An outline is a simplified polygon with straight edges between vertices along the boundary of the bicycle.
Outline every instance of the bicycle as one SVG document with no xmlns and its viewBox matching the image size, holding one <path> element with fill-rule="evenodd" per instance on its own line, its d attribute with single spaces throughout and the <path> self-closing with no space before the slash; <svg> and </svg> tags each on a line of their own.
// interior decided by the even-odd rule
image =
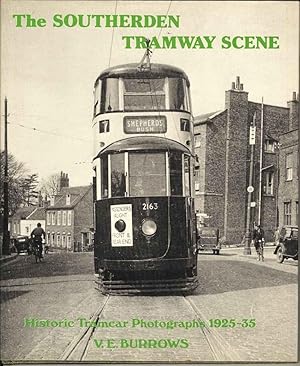
<svg viewBox="0 0 300 366">
<path fill-rule="evenodd" d="M 42 262 L 42 257 L 43 259 L 42 252 L 42 246 L 41 248 L 38 244 L 34 244 L 32 248 L 32 253 L 35 257 L 35 261 L 36 263 L 41 262 Z"/>
<path fill-rule="evenodd" d="M 257 260 L 260 261 L 264 261 L 264 241 L 262 240 L 257 240 L 257 242 L 255 244 L 256 251 L 258 256 Z"/>
</svg>

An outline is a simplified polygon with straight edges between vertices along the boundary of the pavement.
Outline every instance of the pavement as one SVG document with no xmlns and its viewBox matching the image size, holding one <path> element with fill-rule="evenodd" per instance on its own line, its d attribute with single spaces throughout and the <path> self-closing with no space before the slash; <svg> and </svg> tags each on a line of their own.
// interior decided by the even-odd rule
<svg viewBox="0 0 300 366">
<path fill-rule="evenodd" d="M 9 255 L 1 255 L 0 260 L 0 266 L 2 266 L 2 264 L 9 262 L 17 258 L 18 256 L 18 254 L 17 253 L 13 253 Z"/>
</svg>

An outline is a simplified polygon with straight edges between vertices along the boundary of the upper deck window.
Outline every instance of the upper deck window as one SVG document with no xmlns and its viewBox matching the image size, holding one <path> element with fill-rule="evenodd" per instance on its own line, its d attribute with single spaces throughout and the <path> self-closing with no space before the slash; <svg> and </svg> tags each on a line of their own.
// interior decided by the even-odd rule
<svg viewBox="0 0 300 366">
<path fill-rule="evenodd" d="M 124 111 L 149 110 L 157 110 L 166 109 L 166 105 L 165 90 L 164 86 L 165 84 L 165 79 L 159 78 L 161 79 L 124 79 Z"/>
<path fill-rule="evenodd" d="M 101 91 L 100 113 L 105 113 L 117 111 L 119 110 L 119 79 L 117 78 L 108 78 L 103 80 L 102 79 L 101 90 Z"/>
<path fill-rule="evenodd" d="M 94 92 L 94 109 L 93 113 L 94 117 L 99 113 L 100 113 L 100 97 L 101 85 L 101 81 L 98 81 L 95 87 Z"/>
<path fill-rule="evenodd" d="M 173 110 L 179 110 L 190 111 L 189 105 L 189 101 L 188 88 L 187 88 L 185 80 L 181 78 L 170 78 L 168 79 L 169 89 L 169 97 L 170 109 Z"/>
</svg>

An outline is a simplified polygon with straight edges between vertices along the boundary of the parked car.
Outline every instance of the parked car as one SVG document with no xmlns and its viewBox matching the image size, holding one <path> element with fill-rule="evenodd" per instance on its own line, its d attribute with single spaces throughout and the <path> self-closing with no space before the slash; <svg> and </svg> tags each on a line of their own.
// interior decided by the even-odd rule
<svg viewBox="0 0 300 366">
<path fill-rule="evenodd" d="M 212 249 L 213 254 L 217 254 L 217 256 L 220 252 L 221 246 L 219 239 L 219 229 L 215 227 L 199 227 L 198 232 L 197 245 L 198 251 L 211 251 Z"/>
<path fill-rule="evenodd" d="M 25 252 L 29 254 L 30 252 L 30 239 L 28 236 L 24 235 L 20 235 L 15 238 L 14 239 L 14 245 L 18 254 Z"/>
<path fill-rule="evenodd" d="M 276 247 L 274 252 L 277 256 L 277 260 L 280 264 L 281 263 L 287 258 L 293 258 L 294 260 L 298 260 L 298 226 L 297 226 L 286 225 L 281 228 L 279 239 L 279 243 Z"/>
</svg>

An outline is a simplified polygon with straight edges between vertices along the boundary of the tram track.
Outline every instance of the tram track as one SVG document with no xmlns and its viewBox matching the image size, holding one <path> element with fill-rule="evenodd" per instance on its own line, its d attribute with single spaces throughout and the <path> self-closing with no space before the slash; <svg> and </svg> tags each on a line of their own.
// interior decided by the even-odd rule
<svg viewBox="0 0 300 366">
<path fill-rule="evenodd" d="M 218 331 L 212 328 L 206 326 L 200 328 L 197 336 L 192 339 L 196 342 L 202 343 L 207 345 L 207 349 L 212 356 L 213 361 L 242 361 L 241 357 L 235 350 Z M 84 361 L 89 358 L 88 355 L 88 351 L 92 340 L 95 335 L 96 327 L 90 325 L 74 338 L 74 339 L 65 350 L 60 359 L 62 361 Z M 183 300 L 182 306 L 186 309 L 186 314 L 191 313 L 200 321 L 204 321 L 208 325 L 208 321 L 203 311 L 196 305 L 191 296 L 187 295 L 177 297 Z M 105 317 L 107 317 L 110 310 L 109 305 L 110 300 L 116 301 L 116 296 L 107 295 L 104 303 L 102 303 L 89 320 L 94 323 L 99 321 L 106 311 Z M 132 302 L 132 296 L 128 297 L 128 304 L 127 304 L 126 297 L 122 296 L 122 300 L 126 303 L 121 306 L 125 308 Z M 128 355 L 125 349 L 122 357 L 127 360 Z M 172 317 L 171 312 L 169 317 Z M 191 353 L 191 360 L 193 357 Z"/>
<path fill-rule="evenodd" d="M 227 342 L 225 338 L 221 336 L 219 332 L 212 328 L 206 326 L 201 328 L 201 331 L 206 340 L 208 345 L 215 360 L 216 361 L 243 361 L 239 355 L 231 345 Z M 183 296 L 184 300 L 190 307 L 196 315 L 198 319 L 205 322 L 205 324 L 208 324 L 208 320 L 204 314 L 199 308 L 192 300 L 191 296 Z"/>
<path fill-rule="evenodd" d="M 95 327 L 90 327 L 85 328 L 69 345 L 61 356 L 61 360 L 66 361 L 76 360 L 77 361 L 82 361 L 86 354 L 88 347 L 90 341 L 95 331 Z M 100 319 L 101 315 L 106 307 L 108 302 L 110 298 L 110 295 L 108 295 L 105 300 L 94 313 L 89 320 L 94 323 Z"/>
</svg>

